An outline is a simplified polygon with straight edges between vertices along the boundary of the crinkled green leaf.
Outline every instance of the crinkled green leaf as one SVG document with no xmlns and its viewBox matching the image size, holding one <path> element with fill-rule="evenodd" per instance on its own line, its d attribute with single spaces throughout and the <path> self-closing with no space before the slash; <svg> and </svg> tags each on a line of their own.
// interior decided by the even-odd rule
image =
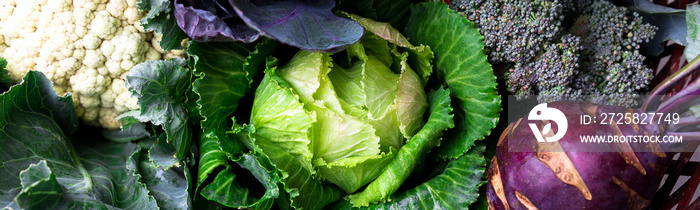
<svg viewBox="0 0 700 210">
<path fill-rule="evenodd" d="M 452 113 L 452 107 L 450 107 L 450 90 L 440 89 L 435 92 L 431 92 L 429 99 L 430 107 L 430 117 L 422 129 L 399 150 L 397 157 L 393 159 L 385 171 L 376 179 L 372 182 L 361 192 L 349 196 L 350 202 L 355 206 L 364 206 L 381 201 L 386 201 L 397 190 L 410 174 L 418 161 L 425 157 L 429 150 L 439 144 L 443 131 L 454 127 L 454 123 Z"/>
<path fill-rule="evenodd" d="M 153 197 L 149 195 L 149 191 L 144 184 L 140 182 L 141 176 L 138 169 L 138 165 L 139 157 L 142 155 L 140 146 L 130 143 L 122 144 L 107 142 L 102 143 L 94 139 L 85 139 L 82 143 L 78 143 L 74 148 L 84 168 L 89 175 L 82 175 L 85 177 L 74 177 L 75 180 L 70 184 L 66 184 L 68 192 L 75 193 L 82 191 L 93 192 L 104 202 L 108 204 L 110 203 L 105 201 L 110 194 L 102 194 L 111 190 L 115 205 L 115 207 L 126 209 L 157 208 L 157 204 Z M 85 199 L 81 196 L 75 196 L 75 200 Z M 92 184 L 85 183 L 92 179 Z M 108 176 L 112 181 L 105 180 Z M 66 179 L 59 176 L 59 180 Z M 53 169 L 58 173 L 58 169 Z M 86 171 L 80 170 L 84 174 Z"/>
<path fill-rule="evenodd" d="M 308 131 L 315 120 L 315 116 L 305 110 L 302 103 L 299 102 L 299 98 L 294 94 L 289 86 L 280 78 L 274 79 L 275 76 L 268 73 L 259 86 L 256 92 L 256 100 L 254 100 L 251 115 L 251 124 L 255 126 L 255 130 L 256 145 L 268 154 L 269 148 L 279 148 L 283 151 L 300 159 L 301 163 L 309 170 L 311 169 L 311 160 L 312 154 L 309 148 L 310 140 L 308 135 Z"/>
<path fill-rule="evenodd" d="M 318 169 L 318 173 L 322 179 L 335 184 L 346 192 L 352 193 L 379 176 L 384 170 L 389 163 L 393 160 L 397 153 L 397 150 L 392 150 L 389 152 L 376 155 L 359 156 L 342 159 L 331 163 L 327 163 L 321 159 L 316 159 L 314 164 Z"/>
<path fill-rule="evenodd" d="M 358 15 L 352 14 L 347 14 L 350 18 L 356 21 L 365 28 L 365 30 L 369 31 L 390 42 L 399 46 L 407 48 L 413 46 L 398 30 L 393 27 L 388 23 L 384 22 L 378 22 L 371 19 L 362 17 Z"/>
<path fill-rule="evenodd" d="M 381 203 L 371 205 L 366 209 L 465 209 L 479 197 L 478 188 L 485 183 L 484 176 L 486 164 L 483 154 L 485 147 L 484 145 L 475 147 L 466 154 L 454 160 L 449 160 L 443 172 L 435 177 L 411 189 L 393 194 L 389 202 Z M 332 209 L 352 209 L 352 203 L 345 201 L 341 201 L 332 207 Z"/>
<path fill-rule="evenodd" d="M 116 120 L 120 122 L 121 126 L 121 129 L 127 129 L 132 126 L 141 123 L 141 121 L 137 118 L 140 114 L 140 110 L 132 110 L 134 111 L 129 111 L 122 114 L 117 117 Z"/>
<path fill-rule="evenodd" d="M 314 172 L 311 166 L 311 152 L 309 148 L 310 141 L 308 131 L 316 120 L 315 113 L 307 112 L 300 101 L 300 97 L 293 92 L 291 85 L 277 75 L 275 66 L 276 60 L 268 60 L 266 67 L 266 74 L 257 90 L 251 114 L 252 137 L 242 139 L 242 141 L 251 141 L 245 144 L 261 150 L 276 168 L 286 173 L 283 180 L 284 192 L 279 193 L 281 197 L 287 197 L 292 201 L 288 204 L 296 208 L 313 209 L 319 209 L 339 199 L 342 192 L 337 187 L 326 185 L 315 179 Z M 304 74 L 297 77 L 298 81 L 312 78 Z M 318 57 L 316 63 L 323 63 L 322 57 Z M 313 78 L 308 81 L 318 81 Z M 295 62 L 293 58 L 290 63 Z"/>
<path fill-rule="evenodd" d="M 272 163 L 257 150 L 243 154 L 239 151 L 228 151 L 231 147 L 225 144 L 231 144 L 231 142 L 225 141 L 223 142 L 209 135 L 202 137 L 200 142 L 202 154 L 200 157 L 198 188 L 202 188 L 201 193 L 204 197 L 230 207 L 237 208 L 251 208 L 268 209 L 274 199 L 279 195 L 280 191 L 278 185 L 281 181 L 282 177 L 272 165 Z M 266 192 L 260 197 L 255 197 L 250 193 L 251 189 L 243 187 L 240 183 L 255 182 L 261 183 Z M 239 167 L 248 171 L 254 176 L 256 180 L 243 180 L 240 175 L 235 173 L 232 167 Z M 245 132 L 233 134 L 245 139 L 242 135 L 249 135 Z M 213 181 L 204 185 L 204 181 L 210 178 L 212 175 Z M 223 169 L 216 174 L 211 174 L 218 168 Z M 231 165 L 231 161 L 237 165 L 235 166 Z"/>
<path fill-rule="evenodd" d="M 325 206 L 340 199 L 342 191 L 335 186 L 324 184 L 315 178 L 312 171 L 305 167 L 303 161 L 280 147 L 270 147 L 266 150 L 262 149 L 275 166 L 279 169 L 288 173 L 283 182 L 285 191 L 290 195 L 291 202 L 291 206 L 296 208 L 311 209 L 321 209 Z"/>
<path fill-rule="evenodd" d="M 200 99 L 197 102 L 201 114 L 204 119 L 200 124 L 207 132 L 211 132 L 216 138 L 224 139 L 228 139 L 226 132 L 230 129 L 233 124 L 231 116 L 238 106 L 240 100 L 248 91 L 253 77 L 261 69 L 266 57 L 270 55 L 276 46 L 276 42 L 265 40 L 257 45 L 254 51 L 250 52 L 245 48 L 233 42 L 223 43 L 212 42 L 206 43 L 191 42 L 190 46 L 187 48 L 187 52 L 191 57 L 194 72 L 200 77 L 193 82 L 193 90 L 198 94 Z"/>
<path fill-rule="evenodd" d="M 175 49 L 184 49 L 181 43 L 184 39 L 188 38 L 184 31 L 177 25 L 175 17 L 171 13 L 173 3 L 169 0 L 140 0 L 137 6 L 140 11 L 148 10 L 148 13 L 139 21 L 146 31 L 153 31 L 162 35 L 162 37 L 159 44 L 163 50 L 167 51 Z"/>
<path fill-rule="evenodd" d="M 482 139 L 491 133 L 498 121 L 501 99 L 497 94 L 495 77 L 492 69 L 483 50 L 483 38 L 476 27 L 464 17 L 450 9 L 443 2 L 429 2 L 411 6 L 412 14 L 404 34 L 406 34 L 414 44 L 426 44 L 435 52 L 435 65 L 440 82 L 450 88 L 455 106 L 455 128 L 445 133 L 440 146 L 434 151 L 440 158 L 456 158 L 462 155 L 474 145 L 474 141 Z"/>
<path fill-rule="evenodd" d="M 328 54 L 318 53 L 319 52 L 300 51 L 288 62 L 290 63 L 276 69 L 277 74 L 291 87 L 294 94 L 298 95 L 302 103 L 314 103 L 314 93 L 316 93 L 321 86 L 321 75 L 327 74 L 330 70 L 330 58 Z"/>
<path fill-rule="evenodd" d="M 225 152 L 218 146 L 219 142 L 217 138 L 214 138 L 212 134 L 208 135 L 204 134 L 200 136 L 199 144 L 200 148 L 200 154 L 198 167 L 197 184 L 197 188 L 199 189 L 203 187 L 202 185 L 217 168 L 224 167 L 227 165 L 226 161 L 228 159 Z"/>
<path fill-rule="evenodd" d="M 205 197 L 211 200 L 215 200 L 227 206 L 237 208 L 248 208 L 259 205 L 265 205 L 279 195 L 279 189 L 277 185 L 281 179 L 275 172 L 269 172 L 267 168 L 272 167 L 265 164 L 254 154 L 244 154 L 233 161 L 240 167 L 249 171 L 254 176 L 256 180 L 242 180 L 228 167 L 219 173 L 214 179 L 212 183 L 203 188 L 201 194 Z M 266 189 L 264 195 L 260 198 L 253 197 L 250 193 L 250 189 L 240 186 L 238 182 L 250 182 L 257 181 Z"/>
<path fill-rule="evenodd" d="M 140 113 L 136 118 L 143 122 L 150 122 L 156 125 L 162 125 L 167 135 L 167 141 L 175 150 L 175 156 L 178 160 L 182 160 L 185 156 L 189 148 L 192 137 L 191 129 L 188 123 L 187 115 L 183 105 L 186 101 L 185 93 L 190 87 L 191 75 L 188 69 L 184 68 L 185 64 L 184 60 L 178 59 L 172 59 L 165 61 L 147 61 L 134 66 L 126 76 L 126 86 L 133 94 L 138 99 L 138 103 L 141 108 Z"/>
<path fill-rule="evenodd" d="M 688 62 L 689 62 L 699 55 L 700 55 L 700 6 L 696 5 L 688 5 L 686 12 L 687 34 L 686 38 L 687 44 L 684 49 L 685 56 Z"/>
<path fill-rule="evenodd" d="M 351 116 L 311 105 L 309 105 L 310 110 L 316 112 L 317 116 L 317 120 L 313 125 L 313 139 L 314 141 L 312 150 L 315 158 L 320 158 L 329 163 L 351 157 L 372 156 L 380 153 L 379 146 L 379 137 L 375 135 L 375 130 L 369 123 L 361 121 Z"/>
<path fill-rule="evenodd" d="M 328 73 L 328 76 L 335 89 L 338 99 L 352 106 L 342 106 L 344 111 L 350 115 L 351 109 L 351 107 L 357 107 L 359 110 L 364 104 L 365 99 L 363 78 L 362 76 L 365 65 L 365 61 L 358 61 L 357 63 L 348 69 L 344 69 L 336 65 L 333 66 L 331 72 Z M 356 46 L 362 46 L 359 44 L 355 44 L 349 48 L 353 48 Z M 362 117 L 360 116 L 351 114 L 356 117 Z"/>
</svg>

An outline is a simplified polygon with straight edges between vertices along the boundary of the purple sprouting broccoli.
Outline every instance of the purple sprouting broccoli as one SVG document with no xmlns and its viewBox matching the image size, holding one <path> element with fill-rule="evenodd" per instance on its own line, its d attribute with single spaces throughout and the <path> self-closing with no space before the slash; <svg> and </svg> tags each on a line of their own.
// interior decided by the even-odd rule
<svg viewBox="0 0 700 210">
<path fill-rule="evenodd" d="M 646 91 L 653 76 L 653 71 L 644 65 L 644 56 L 639 53 L 640 43 L 649 41 L 655 34 L 656 26 L 642 23 L 642 19 L 637 13 L 629 13 L 626 8 L 616 6 L 606 0 L 525 1 L 503 0 L 455 0 L 452 5 L 453 9 L 460 12 L 477 26 L 483 36 L 490 62 L 508 69 L 505 76 L 509 91 L 516 95 L 538 95 L 541 102 L 592 95 L 592 100 L 598 103 L 627 106 L 638 105 L 636 96 Z"/>
</svg>

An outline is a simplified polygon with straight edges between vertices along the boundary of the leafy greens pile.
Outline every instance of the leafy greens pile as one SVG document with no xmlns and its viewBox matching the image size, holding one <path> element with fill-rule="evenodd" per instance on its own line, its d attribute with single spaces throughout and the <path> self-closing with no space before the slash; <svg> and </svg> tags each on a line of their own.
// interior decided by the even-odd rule
<svg viewBox="0 0 700 210">
<path fill-rule="evenodd" d="M 127 86 L 138 99 L 141 109 L 121 115 L 122 131 L 80 132 L 70 96 L 59 97 L 52 91 L 50 82 L 39 72 L 29 72 L 22 82 L 0 96 L 0 144 L 4 153 L 0 158 L 0 175 L 10 179 L 0 184 L 0 206 L 16 208 L 126 208 L 204 209 L 224 207 L 266 209 L 273 208 L 303 208 L 307 209 L 367 207 L 374 208 L 463 208 L 477 200 L 479 187 L 484 183 L 484 145 L 477 141 L 488 135 L 497 122 L 501 108 L 493 72 L 483 52 L 483 39 L 473 24 L 440 2 L 413 4 L 409 1 L 399 1 L 388 10 L 380 9 L 375 1 L 360 1 L 350 6 L 346 3 L 340 5 L 339 17 L 330 12 L 333 7 L 322 0 L 308 6 L 306 1 L 279 3 L 236 1 L 167 1 L 152 0 L 140 2 L 141 8 L 149 10 L 143 27 L 164 34 L 160 45 L 165 49 L 184 47 L 190 58 L 143 62 L 126 74 Z M 345 38 L 357 36 L 339 44 L 305 36 L 305 43 L 319 48 L 301 46 L 278 34 L 268 21 L 272 20 L 285 30 L 329 25 L 309 21 L 315 17 L 361 26 L 359 34 L 350 27 L 335 24 Z M 259 15 L 269 10 L 295 15 L 296 25 L 286 18 Z M 186 36 L 194 39 L 185 46 L 179 45 Z M 282 43 L 303 49 L 291 56 L 292 49 Z M 405 26 L 403 33 L 391 26 Z M 217 25 L 213 27 L 198 26 L 193 23 Z M 320 34 L 313 30 L 301 30 L 308 33 Z"/>
</svg>

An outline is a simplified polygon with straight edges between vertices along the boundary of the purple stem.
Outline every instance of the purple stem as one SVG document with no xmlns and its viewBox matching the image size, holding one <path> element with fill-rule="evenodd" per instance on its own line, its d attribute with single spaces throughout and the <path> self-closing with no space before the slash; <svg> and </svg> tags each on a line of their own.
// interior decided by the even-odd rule
<svg viewBox="0 0 700 210">
<path fill-rule="evenodd" d="M 682 117 L 680 118 L 678 123 L 674 124 L 672 124 L 668 127 L 668 131 L 671 132 L 676 132 L 680 130 L 689 126 L 700 126 L 700 119 L 692 116 L 688 117 Z"/>
<path fill-rule="evenodd" d="M 698 56 L 678 71 L 673 74 L 667 78 L 658 85 L 651 91 L 650 96 L 646 99 L 640 109 L 646 112 L 657 109 L 662 95 L 674 86 L 680 81 L 684 79 L 689 75 L 693 73 L 700 65 L 700 56 Z"/>
</svg>

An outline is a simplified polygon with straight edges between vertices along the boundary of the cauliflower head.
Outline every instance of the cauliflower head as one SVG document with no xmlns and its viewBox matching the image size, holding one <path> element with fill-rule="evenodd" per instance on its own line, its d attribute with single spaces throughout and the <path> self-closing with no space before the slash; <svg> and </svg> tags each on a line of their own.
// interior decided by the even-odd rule
<svg viewBox="0 0 700 210">
<path fill-rule="evenodd" d="M 134 65 L 147 60 L 165 59 L 184 55 L 182 51 L 164 52 L 156 43 L 159 37 L 144 31 L 139 22 L 145 13 L 137 9 L 137 0 L 5 0 L 0 2 L 0 57 L 6 58 L 12 80 L 17 83 L 30 70 L 42 71 L 54 83 L 54 88 L 60 96 L 71 92 L 77 114 L 85 124 L 115 129 L 121 125 L 114 118 L 125 112 L 138 109 L 137 101 L 124 86 L 125 80 L 124 76 Z"/>
</svg>

